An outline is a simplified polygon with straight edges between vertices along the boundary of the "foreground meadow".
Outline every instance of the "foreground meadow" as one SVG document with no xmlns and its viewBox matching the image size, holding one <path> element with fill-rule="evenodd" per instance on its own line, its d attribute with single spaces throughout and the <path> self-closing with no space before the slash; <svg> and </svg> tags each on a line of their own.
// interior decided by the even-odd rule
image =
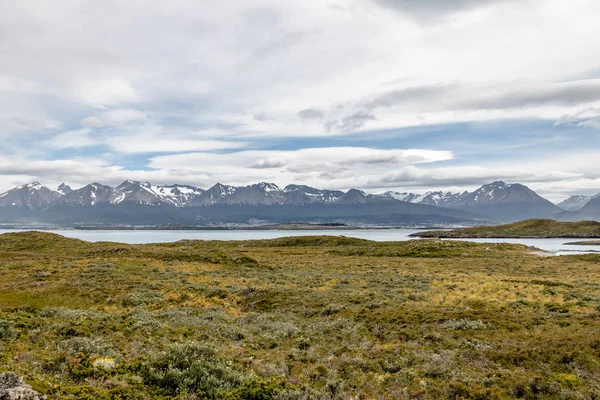
<svg viewBox="0 0 600 400">
<path fill-rule="evenodd" d="M 130 245 L 115 243 L 90 243 L 46 233 L 31 232 L 0 235 L 0 371 L 13 371 L 50 399 L 511 399 L 600 399 L 600 256 L 539 257 L 523 246 L 426 240 L 382 243 L 336 237 L 310 237 L 240 242 L 182 241 L 168 244 Z"/>
</svg>

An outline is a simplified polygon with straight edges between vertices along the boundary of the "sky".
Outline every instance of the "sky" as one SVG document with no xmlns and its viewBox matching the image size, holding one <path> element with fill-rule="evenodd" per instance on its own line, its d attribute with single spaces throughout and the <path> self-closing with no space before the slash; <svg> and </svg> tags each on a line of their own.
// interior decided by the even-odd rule
<svg viewBox="0 0 600 400">
<path fill-rule="evenodd" d="M 293 183 L 333 189 L 359 188 L 372 193 L 387 191 L 469 190 L 496 180 L 524 183 L 552 201 L 559 201 L 573 194 L 597 194 L 600 187 L 600 2 L 592 0 L 289 0 L 158 1 L 0 0 L 0 191 L 35 180 L 54 188 L 63 181 L 75 188 L 95 181 L 113 186 L 129 178 L 158 184 L 181 183 L 207 188 L 218 182 L 240 186 L 267 180 L 282 186 Z"/>
</svg>

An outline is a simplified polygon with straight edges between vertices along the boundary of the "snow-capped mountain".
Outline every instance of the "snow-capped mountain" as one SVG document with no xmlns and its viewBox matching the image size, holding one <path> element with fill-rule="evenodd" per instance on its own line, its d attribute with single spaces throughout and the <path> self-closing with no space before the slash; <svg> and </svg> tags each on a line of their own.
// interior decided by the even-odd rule
<svg viewBox="0 0 600 400">
<path fill-rule="evenodd" d="M 331 203 L 335 202 L 339 199 L 344 195 L 344 191 L 334 190 L 323 190 L 304 185 L 298 185 L 290 184 L 285 187 L 284 191 L 290 194 L 294 192 L 298 192 L 304 194 L 311 202 L 318 203 Z"/>
<path fill-rule="evenodd" d="M 563 201 L 557 204 L 557 206 L 566 211 L 578 211 L 588 204 L 591 200 L 595 199 L 600 198 L 600 192 L 598 195 L 592 196 L 578 195 L 574 195 Z"/>
<path fill-rule="evenodd" d="M 472 193 L 465 193 L 456 204 L 455 206 L 472 206 L 494 204 L 508 204 L 549 202 L 537 194 L 526 186 L 517 183 L 513 184 L 508 184 L 502 181 L 497 181 L 492 183 L 484 185 Z"/>
<path fill-rule="evenodd" d="M 356 189 L 350 189 L 335 202 L 337 204 L 365 204 L 373 202 L 389 200 L 384 198 L 380 196 L 368 194 L 363 191 Z"/>
<path fill-rule="evenodd" d="M 497 181 L 482 186 L 473 192 L 456 193 L 436 191 L 429 192 L 422 195 L 411 193 L 385 192 L 382 196 L 388 197 L 419 204 L 430 205 L 440 207 L 461 209 L 506 221 L 538 217 L 551 217 L 561 210 L 556 206 L 533 191 L 526 186 L 517 183 L 511 184 L 501 181 Z"/>
<path fill-rule="evenodd" d="M 402 201 L 413 203 L 420 203 L 426 195 L 412 193 L 408 192 L 397 192 L 389 191 L 381 194 L 381 196 L 397 200 Z"/>
<path fill-rule="evenodd" d="M 477 213 L 503 221 L 513 221 L 531 218 L 552 218 L 561 211 L 558 207 L 526 186 L 518 183 L 510 184 L 501 181 L 497 181 L 490 184 L 484 185 L 473 192 L 469 193 L 464 193 L 453 207 L 472 212 Z"/>
<path fill-rule="evenodd" d="M 457 193 L 437 191 L 426 193 L 423 197 L 419 202 L 420 204 L 424 204 L 436 206 L 441 207 L 454 207 L 459 204 L 462 200 L 469 192 Z"/>
<path fill-rule="evenodd" d="M 576 220 L 588 219 L 591 220 L 600 220 L 600 194 L 595 196 L 594 196 L 579 210 L 572 213 L 575 217 Z"/>
<path fill-rule="evenodd" d="M 219 204 L 242 205 L 272 205 L 281 204 L 283 201 L 283 191 L 276 185 L 271 183 L 261 182 L 260 183 L 236 188 L 228 195 L 219 200 Z"/>
<path fill-rule="evenodd" d="M 33 210 L 51 209 L 55 205 L 65 206 L 94 207 L 102 204 L 125 207 L 129 213 L 135 207 L 148 210 L 148 207 L 186 209 L 223 205 L 240 207 L 251 206 L 320 206 L 323 211 L 320 215 L 326 215 L 334 209 L 325 206 L 363 205 L 372 208 L 369 215 L 375 215 L 384 208 L 393 215 L 417 213 L 419 207 L 432 207 L 424 210 L 427 214 L 433 210 L 445 215 L 453 213 L 447 210 L 462 210 L 482 218 L 490 218 L 494 220 L 511 221 L 528 218 L 550 217 L 561 211 L 558 207 L 525 186 L 517 183 L 509 184 L 499 181 L 484 185 L 473 192 L 456 193 L 436 191 L 420 194 L 404 192 L 386 192 L 379 195 L 369 194 L 357 189 L 351 189 L 347 191 L 317 189 L 304 185 L 289 185 L 282 189 L 275 184 L 266 182 L 239 187 L 225 185 L 218 183 L 206 190 L 188 185 L 153 185 L 148 182 L 127 181 L 115 187 L 95 183 L 73 190 L 66 184 L 61 184 L 56 192 L 36 182 L 18 187 L 0 195 L 0 208 L 8 207 Z M 412 204 L 420 206 L 412 209 L 406 204 Z"/>
<path fill-rule="evenodd" d="M 130 180 L 124 182 L 115 189 L 125 195 L 121 201 L 138 203 L 139 204 L 151 205 L 170 204 L 175 206 L 179 205 L 175 198 L 170 196 L 161 194 L 161 190 L 160 187 L 154 186 L 148 182 L 128 181 Z"/>
<path fill-rule="evenodd" d="M 188 185 L 171 184 L 173 185 L 155 186 L 152 187 L 153 191 L 159 196 L 164 199 L 170 199 L 167 201 L 172 204 L 181 206 L 189 203 L 193 199 L 198 196 L 202 195 L 205 191 L 200 188 Z"/>
<path fill-rule="evenodd" d="M 57 191 L 58 192 L 62 195 L 65 195 L 71 192 L 72 192 L 72 188 L 68 185 L 64 183 L 62 183 L 62 184 L 58 186 Z"/>
<path fill-rule="evenodd" d="M 109 186 L 100 184 L 95 182 L 79 189 L 73 190 L 69 192 L 57 199 L 57 203 L 69 205 L 88 206 L 92 206 L 103 203 L 113 204 L 117 204 L 121 202 L 125 199 L 125 194 L 117 189 Z"/>
<path fill-rule="evenodd" d="M 198 195 L 194 196 L 185 203 L 186 206 L 206 206 L 215 204 L 219 202 L 226 197 L 234 194 L 237 188 L 233 186 L 224 185 L 220 183 L 217 183 L 209 189 Z"/>
<path fill-rule="evenodd" d="M 56 191 L 52 190 L 38 182 L 32 182 L 32 183 L 16 187 L 4 193 L 0 194 L 0 207 L 17 207 L 26 208 L 31 210 L 44 208 L 53 204 L 63 195 Z"/>
</svg>

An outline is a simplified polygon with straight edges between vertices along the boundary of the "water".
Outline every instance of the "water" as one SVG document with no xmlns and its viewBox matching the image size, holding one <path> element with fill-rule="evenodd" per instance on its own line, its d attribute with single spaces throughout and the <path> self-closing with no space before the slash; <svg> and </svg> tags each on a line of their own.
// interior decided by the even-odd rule
<svg viewBox="0 0 600 400">
<path fill-rule="evenodd" d="M 415 229 L 378 229 L 302 230 L 169 230 L 84 230 L 66 229 L 64 230 L 52 230 L 46 231 L 72 238 L 76 238 L 92 242 L 107 241 L 135 244 L 149 243 L 172 242 L 185 239 L 190 240 L 247 240 L 270 239 L 293 236 L 334 235 L 366 239 L 376 241 L 403 241 L 411 239 L 409 235 L 420 231 Z M 535 247 L 545 251 L 560 255 L 577 254 L 595 252 L 600 252 L 600 246 L 581 246 L 567 245 L 563 243 L 575 241 L 582 239 L 557 238 L 543 239 L 489 239 L 460 239 L 474 242 L 487 243 L 515 243 Z M 20 230 L 0 230 L 0 233 L 15 232 Z"/>
</svg>

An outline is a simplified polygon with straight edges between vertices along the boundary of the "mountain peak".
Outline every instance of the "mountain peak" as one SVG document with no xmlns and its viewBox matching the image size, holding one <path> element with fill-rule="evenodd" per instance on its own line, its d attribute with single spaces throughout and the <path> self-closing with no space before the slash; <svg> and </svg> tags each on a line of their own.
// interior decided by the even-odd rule
<svg viewBox="0 0 600 400">
<path fill-rule="evenodd" d="M 556 205 L 566 211 L 578 211 L 582 209 L 585 205 L 595 198 L 591 196 L 577 195 L 573 195 L 566 199 Z"/>
<path fill-rule="evenodd" d="M 19 186 L 15 189 L 21 189 L 25 188 L 29 189 L 33 189 L 35 190 L 40 189 L 44 187 L 41 183 L 37 181 L 34 181 L 27 184 Z"/>
<path fill-rule="evenodd" d="M 72 188 L 64 182 L 60 184 L 57 189 L 58 192 L 64 195 L 69 193 L 72 192 Z"/>
<path fill-rule="evenodd" d="M 58 192 L 52 190 L 38 182 L 35 181 L 30 183 L 16 187 L 0 195 L 0 207 L 11 206 L 27 208 L 31 210 L 42 209 L 56 202 L 62 195 Z"/>
<path fill-rule="evenodd" d="M 256 185 L 267 192 L 280 192 L 282 191 L 277 185 L 273 183 L 264 182 L 260 182 Z"/>
</svg>

